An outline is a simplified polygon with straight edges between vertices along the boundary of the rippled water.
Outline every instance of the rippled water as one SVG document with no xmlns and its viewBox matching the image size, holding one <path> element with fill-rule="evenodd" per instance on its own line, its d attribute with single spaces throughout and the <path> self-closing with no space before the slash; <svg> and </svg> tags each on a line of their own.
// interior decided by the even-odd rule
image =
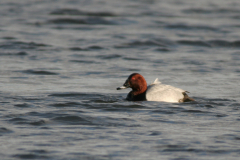
<svg viewBox="0 0 240 160">
<path fill-rule="evenodd" d="M 83 1 L 71 0 L 43 0 L 39 1 L 29 0 L 20 1 L 16 0 L 1 0 L 0 5 L 0 132 L 1 137 L 0 155 L 2 159 L 120 159 L 169 159 L 173 160 L 198 159 L 239 159 L 240 153 L 240 86 L 239 82 L 240 76 L 240 2 L 233 0 L 223 1 L 193 0 L 127 0 L 121 1 L 95 0 Z M 129 90 L 119 91 L 115 88 L 121 86 L 129 75 L 134 72 L 140 72 L 150 84 L 157 76 L 160 81 L 187 90 L 196 101 L 181 104 L 158 102 L 129 102 L 124 100 Z"/>
</svg>

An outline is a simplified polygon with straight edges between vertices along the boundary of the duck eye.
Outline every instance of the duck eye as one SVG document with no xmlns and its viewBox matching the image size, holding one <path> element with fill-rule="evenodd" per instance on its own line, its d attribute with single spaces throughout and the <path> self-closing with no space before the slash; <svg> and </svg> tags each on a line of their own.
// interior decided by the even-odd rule
<svg viewBox="0 0 240 160">
<path fill-rule="evenodd" d="M 130 78 L 133 80 L 135 80 L 135 77 Z"/>
</svg>

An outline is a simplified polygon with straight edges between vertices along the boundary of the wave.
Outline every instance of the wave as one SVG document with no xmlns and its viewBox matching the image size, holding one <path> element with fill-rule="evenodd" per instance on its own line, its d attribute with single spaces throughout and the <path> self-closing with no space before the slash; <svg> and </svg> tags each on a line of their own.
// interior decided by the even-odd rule
<svg viewBox="0 0 240 160">
<path fill-rule="evenodd" d="M 107 19 L 99 17 L 90 17 L 86 18 L 58 18 L 52 19 L 47 21 L 47 23 L 52 24 L 75 24 L 92 25 L 113 25 L 117 24 L 116 21 L 107 20 Z"/>
<path fill-rule="evenodd" d="M 221 8 L 211 9 L 195 8 L 189 8 L 191 9 L 186 9 L 182 10 L 183 13 L 192 14 L 210 14 L 214 13 L 221 14 L 221 13 L 224 14 L 229 13 L 227 14 L 231 13 L 234 13 L 239 14 L 240 12 L 240 10 L 238 9 L 228 8 L 230 9 L 226 8 Z"/>
<path fill-rule="evenodd" d="M 187 45 L 199 46 L 206 47 L 227 47 L 236 48 L 240 47 L 240 40 L 233 41 L 219 40 L 210 40 L 206 41 L 196 40 L 178 40 L 177 42 L 178 44 Z"/>
<path fill-rule="evenodd" d="M 40 43 L 30 42 L 14 41 L 6 41 L 8 42 L 4 42 L 0 43 L 0 48 L 3 49 L 36 49 L 34 50 L 42 49 L 46 47 L 50 47 L 51 46 L 46 44 Z M 20 54 L 26 54 L 23 52 L 21 53 L 20 51 Z"/>
<path fill-rule="evenodd" d="M 72 9 L 65 8 L 61 9 L 57 9 L 51 12 L 50 11 L 50 15 L 80 15 L 87 16 L 102 17 L 113 17 L 118 16 L 114 13 L 105 11 L 101 12 L 95 12 L 85 11 L 81 11 L 77 9 Z"/>
<path fill-rule="evenodd" d="M 205 30 L 214 31 L 219 31 L 219 29 L 214 27 L 209 26 L 197 25 L 180 24 L 179 24 L 168 24 L 164 26 L 169 29 L 180 30 L 202 30 L 207 31 Z"/>
<path fill-rule="evenodd" d="M 100 46 L 94 45 L 93 46 L 85 47 L 87 48 L 73 47 L 69 48 L 69 50 L 74 51 L 88 51 L 97 50 L 101 50 L 105 48 Z"/>
<path fill-rule="evenodd" d="M 116 48 L 128 48 L 137 47 L 152 46 L 163 47 L 167 48 L 168 46 L 168 45 L 172 44 L 171 42 L 163 40 L 144 40 L 146 41 L 135 40 L 135 41 L 127 43 L 124 43 L 119 45 L 113 46 Z"/>
<path fill-rule="evenodd" d="M 47 71 L 43 70 L 34 70 L 31 69 L 22 71 L 21 72 L 29 74 L 42 75 L 58 75 L 58 73 L 54 72 Z"/>
<path fill-rule="evenodd" d="M 4 53 L 0 53 L 0 56 L 26 56 L 29 54 L 27 52 L 23 51 L 19 52 L 15 52 L 17 53 L 12 52 Z"/>
</svg>

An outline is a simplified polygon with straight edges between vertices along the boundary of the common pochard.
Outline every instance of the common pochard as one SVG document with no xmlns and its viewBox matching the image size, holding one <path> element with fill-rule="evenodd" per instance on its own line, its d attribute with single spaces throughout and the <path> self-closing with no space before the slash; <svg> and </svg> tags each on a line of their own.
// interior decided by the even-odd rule
<svg viewBox="0 0 240 160">
<path fill-rule="evenodd" d="M 147 83 L 143 76 L 138 73 L 135 73 L 131 74 L 123 85 L 122 87 L 118 87 L 117 90 L 128 88 L 132 88 L 132 91 L 129 92 L 126 99 L 130 101 L 145 101 L 143 100 L 150 101 L 154 101 L 173 102 L 185 102 L 194 101 L 194 99 L 189 97 L 187 94 L 188 92 L 182 89 L 174 87 L 169 85 L 161 84 L 161 82 L 156 79 L 151 85 L 147 86 Z"/>
</svg>

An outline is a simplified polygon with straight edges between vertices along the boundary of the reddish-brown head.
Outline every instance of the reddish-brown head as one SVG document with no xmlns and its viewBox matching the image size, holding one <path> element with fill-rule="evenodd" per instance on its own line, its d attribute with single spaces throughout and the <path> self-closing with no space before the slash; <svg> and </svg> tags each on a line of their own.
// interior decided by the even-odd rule
<svg viewBox="0 0 240 160">
<path fill-rule="evenodd" d="M 128 78 L 128 80 L 130 87 L 130 89 L 131 87 L 133 91 L 136 91 L 140 93 L 145 92 L 147 89 L 147 85 L 146 81 L 143 76 L 137 73 L 135 73 L 131 74 Z"/>
<path fill-rule="evenodd" d="M 121 89 L 128 88 L 132 88 L 133 92 L 133 94 L 140 94 L 146 91 L 147 89 L 147 85 L 146 81 L 143 76 L 138 73 L 135 73 L 131 74 L 123 85 L 122 87 L 117 88 L 118 90 Z"/>
</svg>

